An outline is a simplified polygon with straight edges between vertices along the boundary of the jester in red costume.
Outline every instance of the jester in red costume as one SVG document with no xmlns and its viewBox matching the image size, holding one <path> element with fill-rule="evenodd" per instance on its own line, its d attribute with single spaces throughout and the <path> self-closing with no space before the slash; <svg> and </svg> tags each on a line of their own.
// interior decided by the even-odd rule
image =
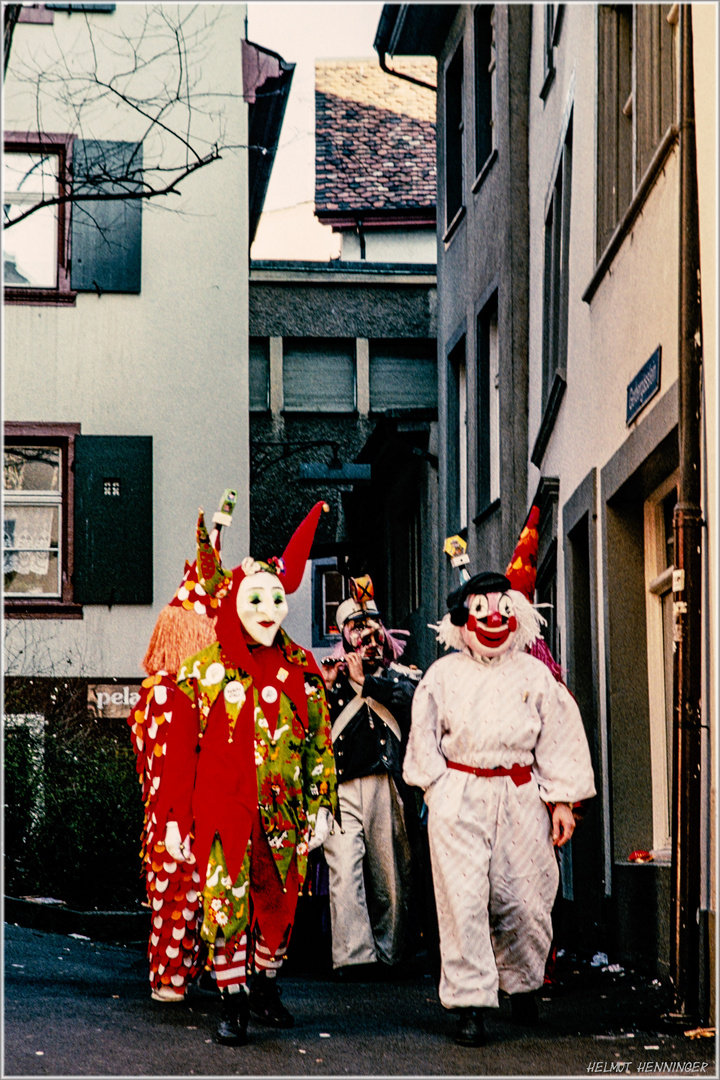
<svg viewBox="0 0 720 1080">
<path fill-rule="evenodd" d="M 205 528 L 202 512 L 198 523 L 198 574 L 204 592 L 218 601 L 215 642 L 187 659 L 177 673 L 173 721 L 168 733 L 166 759 L 156 814 L 158 830 L 164 829 L 165 852 L 174 863 L 197 870 L 202 911 L 201 934 L 223 998 L 223 1017 L 218 1030 L 218 1041 L 237 1045 L 246 1042 L 249 1013 L 274 1026 L 291 1026 L 294 1020 L 279 999 L 275 977 L 286 950 L 306 872 L 308 851 L 321 844 L 329 833 L 337 807 L 336 780 L 328 711 L 322 677 L 312 655 L 294 644 L 279 627 L 288 609 L 285 597 L 299 586 L 323 503 L 318 503 L 295 533 L 282 557 L 260 562 L 248 557 L 230 573 L 223 569 Z M 249 949 L 254 949 L 254 973 L 248 997 L 246 963 Z"/>
</svg>

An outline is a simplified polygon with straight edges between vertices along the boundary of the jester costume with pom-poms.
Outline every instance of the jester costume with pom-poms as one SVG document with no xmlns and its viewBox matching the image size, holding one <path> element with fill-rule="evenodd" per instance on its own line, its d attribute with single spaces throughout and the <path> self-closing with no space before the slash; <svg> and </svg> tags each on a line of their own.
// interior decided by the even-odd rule
<svg viewBox="0 0 720 1080">
<path fill-rule="evenodd" d="M 257 922 L 270 950 L 276 948 L 293 922 L 297 897 L 306 875 L 308 834 L 322 806 L 334 815 L 337 807 L 336 780 L 328 712 L 322 678 L 312 655 L 293 644 L 282 630 L 273 646 L 251 649 L 252 674 L 232 662 L 218 642 L 186 661 L 178 674 L 178 693 L 158 811 L 158 823 L 177 819 L 182 836 L 194 826 L 193 854 L 200 873 L 209 868 L 203 895 L 204 918 L 201 933 L 210 950 L 219 931 L 230 948 L 251 922 Z"/>
<path fill-rule="evenodd" d="M 168 733 L 172 724 L 174 703 L 177 693 L 175 681 L 168 675 L 156 674 L 143 681 L 140 701 L 129 719 L 135 749 L 145 811 L 141 855 L 146 876 L 147 900 L 151 910 L 151 929 L 148 946 L 149 975 L 152 991 L 156 994 L 163 989 L 172 990 L 181 997 L 186 985 L 197 975 L 200 966 L 198 920 L 200 878 L 195 867 L 177 863 L 165 853 L 164 826 L 158 830 L 156 810 L 166 751 Z"/>
</svg>

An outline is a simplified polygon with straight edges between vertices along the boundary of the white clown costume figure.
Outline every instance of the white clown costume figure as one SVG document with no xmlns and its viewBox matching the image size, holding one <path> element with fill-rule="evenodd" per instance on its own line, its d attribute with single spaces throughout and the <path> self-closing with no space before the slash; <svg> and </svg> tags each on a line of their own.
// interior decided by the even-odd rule
<svg viewBox="0 0 720 1080">
<path fill-rule="evenodd" d="M 541 616 L 504 574 L 482 573 L 471 578 L 447 599 L 450 610 L 437 627 L 439 641 L 456 651 L 434 662 L 423 678 L 414 696 L 411 731 L 403 769 L 405 782 L 423 788 L 428 809 L 428 835 L 440 935 L 441 971 L 439 994 L 442 1006 L 459 1011 L 456 1041 L 467 1046 L 484 1044 L 483 1009 L 498 1007 L 498 990 L 510 995 L 516 1020 L 536 1008 L 532 993 L 541 987 L 552 938 L 551 913 L 559 881 L 555 847 L 568 841 L 574 828 L 573 804 L 595 795 L 593 771 L 582 719 L 573 697 L 547 664 L 529 653 L 540 636 Z"/>
</svg>

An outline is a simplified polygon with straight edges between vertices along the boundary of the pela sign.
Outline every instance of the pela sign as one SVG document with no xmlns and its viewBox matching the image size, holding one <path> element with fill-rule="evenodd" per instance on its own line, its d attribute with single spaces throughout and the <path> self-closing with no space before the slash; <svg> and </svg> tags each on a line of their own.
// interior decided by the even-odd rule
<svg viewBox="0 0 720 1080">
<path fill-rule="evenodd" d="M 88 706 L 91 712 L 102 718 L 127 718 L 134 707 L 140 699 L 139 687 L 135 685 L 97 684 L 88 684 Z"/>
</svg>

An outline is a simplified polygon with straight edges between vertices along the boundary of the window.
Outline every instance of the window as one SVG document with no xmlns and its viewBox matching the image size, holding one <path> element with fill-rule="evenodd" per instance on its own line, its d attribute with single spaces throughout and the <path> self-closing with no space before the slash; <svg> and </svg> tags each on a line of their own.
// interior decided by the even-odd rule
<svg viewBox="0 0 720 1080">
<path fill-rule="evenodd" d="M 142 188 L 142 144 L 78 139 L 68 136 L 6 133 L 3 167 L 4 209 L 4 300 L 13 303 L 75 303 L 77 292 L 139 293 L 141 284 L 142 199 L 136 197 Z M 42 207 L 29 213 L 36 204 L 66 197 L 68 201 Z M 128 198 L 108 199 L 92 197 L 120 194 Z"/>
<path fill-rule="evenodd" d="M 475 174 L 479 178 L 495 147 L 495 122 L 494 115 L 496 67 L 496 58 L 494 34 L 495 10 L 494 5 L 478 4 L 474 11 L 475 96 Z"/>
<path fill-rule="evenodd" d="M 447 68 L 445 79 L 445 187 L 446 209 L 446 230 L 451 229 L 463 207 L 463 46 L 461 42 Z"/>
<path fill-rule="evenodd" d="M 675 67 L 673 26 L 667 21 L 671 5 L 601 5 L 598 9 L 598 100 L 597 177 L 597 259 L 604 252 L 652 166 L 657 152 L 667 137 L 675 121 Z"/>
<path fill-rule="evenodd" d="M 431 339 L 414 339 L 410 340 L 371 340 L 370 345 L 370 409 L 377 412 L 389 409 L 437 409 L 437 371 L 436 342 Z"/>
<path fill-rule="evenodd" d="M 249 342 L 249 407 L 251 411 L 267 411 L 269 407 L 270 391 L 269 339 L 265 337 L 250 337 Z"/>
<path fill-rule="evenodd" d="M 447 492 L 448 525 L 450 533 L 467 526 L 467 394 L 465 337 L 463 336 L 450 353 L 447 364 Z"/>
<path fill-rule="evenodd" d="M 598 150 L 597 205 L 597 249 L 598 255 L 605 249 L 619 220 L 631 201 L 633 187 L 632 170 L 633 148 L 632 103 L 632 58 L 633 12 L 632 5 L 601 5 L 598 10 Z"/>
<path fill-rule="evenodd" d="M 477 407 L 478 411 L 477 508 L 479 515 L 500 497 L 500 407 L 497 293 L 478 315 L 477 324 Z"/>
<path fill-rule="evenodd" d="M 413 612 L 417 611 L 422 601 L 421 582 L 422 555 L 421 548 L 421 510 L 419 500 L 414 499 L 409 506 L 399 509 L 394 518 L 394 525 L 390 539 L 390 583 L 391 615 L 394 625 L 402 625 Z"/>
<path fill-rule="evenodd" d="M 550 3 L 545 5 L 544 34 L 544 47 L 543 82 L 540 92 L 540 96 L 544 101 L 555 78 L 554 51 L 559 38 L 565 4 Z"/>
<path fill-rule="evenodd" d="M 559 480 L 555 477 L 543 477 L 540 482 L 533 503 L 539 506 L 540 512 L 535 599 L 535 603 L 547 605 L 540 610 L 547 623 L 542 629 L 543 636 L 556 662 L 562 664 L 561 645 L 557 620 L 557 547 Z"/>
<path fill-rule="evenodd" d="M 333 412 L 342 413 L 353 412 L 355 408 L 355 340 L 343 338 L 285 338 L 283 342 L 283 387 L 284 409 L 289 412 Z"/>
<path fill-rule="evenodd" d="M 67 190 L 72 141 L 70 137 L 18 135 L 6 135 L 3 162 L 3 251 L 5 300 L 42 300 L 57 302 L 74 302 L 74 294 L 71 290 L 69 270 L 69 213 L 67 204 L 48 206 L 28 214 L 39 201 L 61 197 Z"/>
<path fill-rule="evenodd" d="M 75 441 L 79 433 L 79 424 L 28 424 L 6 423 L 4 453 L 4 538 L 3 545 L 5 608 L 7 616 L 44 615 L 79 617 L 82 611 L 72 602 L 74 481 L 73 472 Z"/>
<path fill-rule="evenodd" d="M 672 766 L 673 748 L 673 656 L 672 573 L 674 562 L 673 514 L 677 498 L 677 476 L 673 475 L 645 503 L 644 527 L 645 537 L 645 571 L 648 650 L 648 681 L 653 804 L 653 845 L 655 850 L 669 852 L 671 845 Z"/>
<path fill-rule="evenodd" d="M 572 108 L 568 115 L 565 133 L 556 163 L 555 174 L 546 202 L 543 310 L 542 375 L 542 408 L 543 416 L 531 457 L 533 464 L 540 465 L 560 406 L 566 383 L 569 279 L 569 259 L 571 212 L 572 158 Z"/>
<path fill-rule="evenodd" d="M 348 586 L 343 574 L 338 570 L 336 558 L 314 559 L 312 564 L 313 586 L 313 643 L 314 647 L 333 645 L 340 637 L 336 619 L 336 615 L 339 604 L 348 597 Z"/>
</svg>

